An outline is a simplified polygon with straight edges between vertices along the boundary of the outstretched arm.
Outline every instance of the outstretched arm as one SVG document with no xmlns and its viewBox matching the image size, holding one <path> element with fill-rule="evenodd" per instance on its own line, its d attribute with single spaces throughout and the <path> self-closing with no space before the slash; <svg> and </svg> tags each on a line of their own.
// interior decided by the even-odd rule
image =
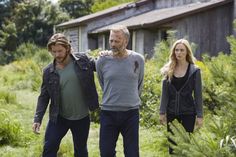
<svg viewBox="0 0 236 157">
<path fill-rule="evenodd" d="M 46 81 L 45 72 L 43 75 L 43 79 L 41 87 L 41 91 L 39 96 L 38 99 L 36 110 L 34 117 L 33 130 L 34 132 L 38 132 L 44 115 L 46 111 L 49 101 L 49 95 L 47 91 L 46 85 Z"/>
</svg>

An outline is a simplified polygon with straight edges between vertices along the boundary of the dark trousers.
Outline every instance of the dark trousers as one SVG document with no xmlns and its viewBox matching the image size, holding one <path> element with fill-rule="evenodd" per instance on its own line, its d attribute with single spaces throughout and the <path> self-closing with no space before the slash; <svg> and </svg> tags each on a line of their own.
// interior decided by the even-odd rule
<svg viewBox="0 0 236 157">
<path fill-rule="evenodd" d="M 56 157 L 57 155 L 62 138 L 65 136 L 69 129 L 71 130 L 73 139 L 74 149 L 74 157 L 88 157 L 87 145 L 87 141 L 89 132 L 90 124 L 90 120 L 89 116 L 86 117 L 80 120 L 68 120 L 59 116 L 57 122 L 58 123 L 54 123 L 49 120 L 46 130 L 45 137 L 44 148 L 43 153 L 43 157 Z"/>
<path fill-rule="evenodd" d="M 100 153 L 101 157 L 115 157 L 116 155 L 115 146 L 116 148 L 116 144 L 120 132 L 123 137 L 123 144 L 125 157 L 139 157 L 139 112 L 138 108 L 133 110 L 125 111 L 106 111 L 102 110 L 100 116 L 100 141 L 99 139 Z"/>
<path fill-rule="evenodd" d="M 195 123 L 196 115 L 178 115 L 178 116 L 171 114 L 167 114 L 167 129 L 169 133 L 170 131 L 173 135 L 172 129 L 171 131 L 169 124 L 170 123 L 176 119 L 177 119 L 179 123 L 181 123 L 184 128 L 185 128 L 186 132 L 192 133 L 193 132 Z M 173 154 L 173 150 L 170 146 L 169 149 L 169 154 Z M 175 144 L 176 146 L 176 143 L 172 140 L 169 138 L 168 139 L 169 142 Z"/>
</svg>

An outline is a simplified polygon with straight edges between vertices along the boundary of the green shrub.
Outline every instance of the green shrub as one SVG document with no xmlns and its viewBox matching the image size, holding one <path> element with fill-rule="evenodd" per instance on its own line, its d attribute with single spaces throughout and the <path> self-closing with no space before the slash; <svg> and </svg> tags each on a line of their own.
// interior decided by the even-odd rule
<svg viewBox="0 0 236 157">
<path fill-rule="evenodd" d="M 145 64 L 145 70 L 144 83 L 141 97 L 142 103 L 140 109 L 140 120 L 141 125 L 146 125 L 144 126 L 150 127 L 157 124 L 158 122 L 158 109 L 160 97 L 161 87 L 161 79 L 162 79 L 158 71 L 160 70 L 157 67 L 157 63 L 155 59 L 150 59 L 152 60 L 148 60 Z"/>
<path fill-rule="evenodd" d="M 232 137 L 229 135 L 228 134 L 225 138 L 221 139 L 220 144 L 220 148 L 228 149 L 229 150 L 235 153 L 236 155 L 236 136 L 232 136 Z"/>
<path fill-rule="evenodd" d="M 29 88 L 34 91 L 38 91 L 41 83 L 41 77 L 42 70 L 41 68 L 34 60 L 30 59 L 26 59 L 19 61 L 15 61 L 6 67 L 6 68 L 6 69 L 8 72 L 8 74 L 3 74 L 3 78 L 5 83 L 5 85 L 11 85 L 11 88 L 18 89 L 27 89 Z M 9 68 L 8 69 L 7 67 L 11 67 Z"/>
<path fill-rule="evenodd" d="M 49 53 L 47 49 L 39 49 L 35 54 L 33 58 L 32 58 L 36 63 L 36 64 L 40 66 L 40 68 L 42 68 L 46 66 L 48 64 L 53 60 L 51 55 Z"/>
<path fill-rule="evenodd" d="M 0 127 L 0 145 L 17 145 L 21 142 L 22 142 L 20 138 L 21 137 L 21 133 L 22 131 L 20 123 L 14 119 L 11 118 L 8 111 L 0 109 L 0 122 L 1 120 Z"/>
<path fill-rule="evenodd" d="M 208 73 L 203 73 L 203 80 L 204 86 L 203 90 L 204 94 L 204 103 L 208 108 L 209 109 L 215 112 L 215 110 L 219 109 L 223 106 L 224 106 L 226 101 L 231 102 L 233 102 L 234 97 L 232 95 L 236 89 L 236 76 L 235 78 L 236 72 L 235 67 L 233 64 L 233 59 L 236 59 L 235 55 L 229 55 L 219 54 L 219 56 L 218 57 L 214 57 L 210 59 L 204 57 L 204 63 L 207 68 Z"/>
<path fill-rule="evenodd" d="M 186 133 L 186 132 L 182 125 L 181 125 L 176 121 L 175 121 L 171 124 L 171 128 L 174 134 L 174 136 L 170 134 L 171 139 L 172 139 L 178 144 L 176 145 L 171 144 L 171 145 L 174 149 L 174 153 L 176 153 L 172 156 L 180 157 L 178 156 L 185 157 L 193 157 L 191 156 L 198 157 L 234 157 L 235 155 L 232 151 L 226 148 L 220 148 L 220 137 L 216 134 L 211 132 L 211 129 L 206 126 L 200 130 L 195 131 L 195 133 L 193 134 Z M 216 128 L 219 126 L 215 126 Z"/>
<path fill-rule="evenodd" d="M 0 100 L 2 104 L 15 104 L 16 102 L 16 94 L 14 92 L 6 91 L 1 89 L 0 92 Z"/>
<path fill-rule="evenodd" d="M 13 55 L 14 55 L 14 59 L 17 60 L 25 59 L 26 58 L 30 58 L 34 56 L 40 49 L 39 47 L 34 44 L 30 43 L 24 43 L 20 45 L 16 50 Z"/>
<path fill-rule="evenodd" d="M 229 55 L 221 53 L 216 57 L 210 57 L 206 55 L 203 56 L 204 69 L 203 72 L 203 81 L 204 89 L 203 87 L 204 97 L 204 105 L 214 113 L 218 110 L 222 108 L 223 106 L 227 106 L 226 102 L 230 103 L 235 102 L 234 98 L 235 98 L 234 94 L 236 89 L 236 68 L 235 70 L 236 62 L 236 39 L 232 36 L 226 38 L 230 44 L 231 52 Z"/>
</svg>

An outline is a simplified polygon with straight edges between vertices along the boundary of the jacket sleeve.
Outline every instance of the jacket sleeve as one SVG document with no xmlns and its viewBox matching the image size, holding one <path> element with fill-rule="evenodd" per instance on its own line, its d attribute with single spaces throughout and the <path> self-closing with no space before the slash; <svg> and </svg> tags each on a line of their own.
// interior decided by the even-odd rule
<svg viewBox="0 0 236 157">
<path fill-rule="evenodd" d="M 96 59 L 94 57 L 88 56 L 87 56 L 89 60 L 89 63 L 91 67 L 94 72 L 96 71 L 96 64 L 95 66 L 96 62 Z"/>
<path fill-rule="evenodd" d="M 167 107 L 168 101 L 168 92 L 167 81 L 165 78 L 162 82 L 162 88 L 161 97 L 160 106 L 160 110 L 159 114 L 166 114 Z"/>
<path fill-rule="evenodd" d="M 77 59 L 79 58 L 84 60 L 89 64 L 92 71 L 96 71 L 96 67 L 95 63 L 96 59 L 95 58 L 90 56 L 86 53 L 84 52 L 75 52 L 71 55 Z"/>
<path fill-rule="evenodd" d="M 201 74 L 200 70 L 196 70 L 198 71 L 195 73 L 194 91 L 195 104 L 197 116 L 198 117 L 200 118 L 203 117 L 203 109 L 202 94 L 202 85 Z"/>
<path fill-rule="evenodd" d="M 46 110 L 49 102 L 49 98 L 50 98 L 46 87 L 46 83 L 45 72 L 43 74 L 43 80 L 41 86 L 41 90 L 40 94 L 38 98 L 36 110 L 34 117 L 34 122 L 37 123 L 41 123 Z"/>
</svg>

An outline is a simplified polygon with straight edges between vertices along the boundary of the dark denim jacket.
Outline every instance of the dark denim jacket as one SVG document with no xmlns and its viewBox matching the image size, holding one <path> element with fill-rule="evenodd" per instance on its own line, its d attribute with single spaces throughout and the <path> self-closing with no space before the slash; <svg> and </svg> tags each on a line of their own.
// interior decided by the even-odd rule
<svg viewBox="0 0 236 157">
<path fill-rule="evenodd" d="M 55 60 L 54 62 L 50 64 L 44 69 L 43 74 L 43 78 L 41 88 L 41 92 L 38 98 L 38 99 L 35 116 L 34 117 L 34 122 L 42 123 L 41 122 L 42 120 L 50 100 L 49 111 L 49 119 L 55 122 L 57 121 L 57 117 L 59 113 L 60 90 L 60 80 L 59 75 L 56 71 L 55 66 Z M 99 107 L 98 98 L 98 96 L 95 85 L 94 80 L 95 63 L 94 60 L 88 58 L 85 54 L 81 53 L 76 53 L 72 55 L 71 56 L 71 57 L 75 66 L 75 71 L 81 84 L 82 89 L 82 93 L 85 99 L 84 99 L 86 104 L 89 107 L 90 111 L 93 111 Z"/>
</svg>

